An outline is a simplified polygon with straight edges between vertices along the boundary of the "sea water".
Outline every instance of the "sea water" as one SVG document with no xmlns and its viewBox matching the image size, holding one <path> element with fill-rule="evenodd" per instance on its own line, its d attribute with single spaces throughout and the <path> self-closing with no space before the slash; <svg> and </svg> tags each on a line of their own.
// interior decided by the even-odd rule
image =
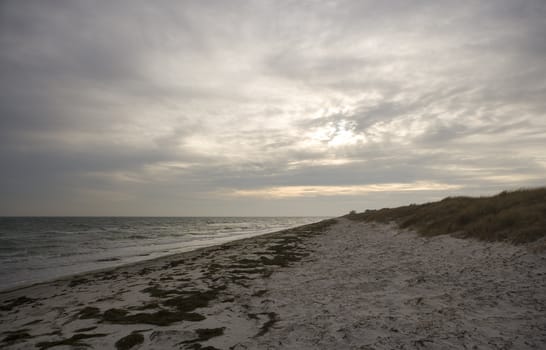
<svg viewBox="0 0 546 350">
<path fill-rule="evenodd" d="M 319 221 L 325 218 L 317 217 L 4 217 L 0 218 L 0 290 L 41 282 L 68 275 L 126 264 L 196 249 L 202 247 L 220 244 L 232 240 L 254 236 Z"/>
</svg>

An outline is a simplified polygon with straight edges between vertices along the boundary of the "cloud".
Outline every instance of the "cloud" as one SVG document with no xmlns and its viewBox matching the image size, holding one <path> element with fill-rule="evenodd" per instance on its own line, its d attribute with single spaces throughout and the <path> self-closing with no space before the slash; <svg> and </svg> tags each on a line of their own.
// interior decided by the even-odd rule
<svg viewBox="0 0 546 350">
<path fill-rule="evenodd" d="M 255 1 L 120 2 L 99 4 L 84 1 L 36 2 L 2 1 L 0 9 L 0 160 L 4 169 L 0 175 L 0 214 L 75 213 L 185 215 L 293 214 L 298 210 L 322 214 L 341 213 L 359 204 L 362 208 L 422 201 L 448 194 L 484 194 L 515 187 L 545 185 L 546 105 L 545 18 L 546 6 L 543 1 L 450 2 L 388 1 L 273 2 Z M 282 207 L 272 207 L 261 198 L 283 203 Z M 327 195 L 328 203 L 309 202 L 307 194 L 318 201 Z M 403 192 L 404 185 L 421 190 Z M 226 204 L 227 197 L 238 205 Z"/>
<path fill-rule="evenodd" d="M 421 182 L 411 183 L 392 183 L 368 185 L 363 186 L 359 185 L 349 186 L 288 186 L 265 188 L 250 190 L 236 190 L 226 194 L 230 196 L 241 197 L 276 198 L 307 197 L 338 196 L 360 196 L 374 192 L 389 192 L 428 191 L 451 190 L 460 188 L 460 186 L 455 185 Z"/>
</svg>

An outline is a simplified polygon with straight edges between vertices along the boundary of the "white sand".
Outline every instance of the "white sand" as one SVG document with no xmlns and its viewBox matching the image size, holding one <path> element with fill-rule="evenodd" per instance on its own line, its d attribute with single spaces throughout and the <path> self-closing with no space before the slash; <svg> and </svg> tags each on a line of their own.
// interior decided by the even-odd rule
<svg viewBox="0 0 546 350">
<path fill-rule="evenodd" d="M 296 235 L 293 231 L 235 242 L 220 248 L 211 248 L 114 270 L 110 275 L 102 273 L 81 276 L 79 283 L 64 280 L 0 294 L 0 305 L 8 305 L 21 296 L 39 300 L 26 302 L 0 313 L 0 346 L 11 349 L 35 349 L 40 342 L 68 339 L 75 334 L 101 335 L 79 341 L 96 349 L 113 348 L 116 341 L 136 330 L 144 341 L 132 349 L 205 349 L 209 346 L 219 349 L 460 349 L 546 349 L 546 253 L 530 253 L 528 247 L 465 240 L 442 236 L 429 239 L 385 225 L 367 224 L 340 219 L 324 233 L 304 238 L 303 243 L 289 240 Z M 101 314 L 112 308 L 127 310 L 132 314 L 170 310 L 167 299 L 179 296 L 176 291 L 218 290 L 207 306 L 193 310 L 206 318 L 198 322 L 182 321 L 163 326 L 151 324 L 114 324 L 100 321 L 101 317 L 82 319 L 80 311 L 85 307 L 97 307 Z M 295 247 L 292 253 L 310 253 L 299 261 L 294 261 L 287 267 L 271 265 L 259 266 L 259 256 L 271 258 L 276 255 L 270 252 L 283 236 L 286 247 Z M 223 328 L 223 335 L 197 341 L 195 329 Z M 173 293 L 154 297 L 142 290 L 151 285 Z M 19 338 L 1 342 L 9 335 L 27 333 Z M 184 262 L 171 268 L 168 263 L 182 258 Z M 134 309 L 148 304 L 147 310 Z M 90 327 L 95 329 L 75 332 Z"/>
</svg>

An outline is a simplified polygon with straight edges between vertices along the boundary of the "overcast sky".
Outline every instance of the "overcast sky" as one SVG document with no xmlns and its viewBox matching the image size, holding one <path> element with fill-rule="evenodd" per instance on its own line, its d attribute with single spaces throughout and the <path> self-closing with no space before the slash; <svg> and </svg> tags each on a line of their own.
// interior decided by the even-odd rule
<svg viewBox="0 0 546 350">
<path fill-rule="evenodd" d="M 409 1 L 205 1 L 4 1 L 0 2 L 0 215 L 338 215 L 354 210 L 432 201 L 450 195 L 489 195 L 510 188 L 546 186 L 546 0 Z"/>
</svg>

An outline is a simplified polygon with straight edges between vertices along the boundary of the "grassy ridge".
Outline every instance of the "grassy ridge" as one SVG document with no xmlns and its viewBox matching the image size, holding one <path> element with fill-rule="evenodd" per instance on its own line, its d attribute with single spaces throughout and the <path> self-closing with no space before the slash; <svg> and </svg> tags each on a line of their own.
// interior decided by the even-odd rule
<svg viewBox="0 0 546 350">
<path fill-rule="evenodd" d="M 518 244 L 532 242 L 546 235 L 546 187 L 536 189 L 526 189 L 509 192 L 505 191 L 495 196 L 474 198 L 470 197 L 449 197 L 440 201 L 418 205 L 412 205 L 389 209 L 369 210 L 362 213 L 351 213 L 345 217 L 358 221 L 396 222 L 400 227 L 413 229 L 426 236 L 431 236 L 445 234 L 454 234 L 464 237 L 470 237 L 490 241 L 507 241 Z"/>
</svg>

